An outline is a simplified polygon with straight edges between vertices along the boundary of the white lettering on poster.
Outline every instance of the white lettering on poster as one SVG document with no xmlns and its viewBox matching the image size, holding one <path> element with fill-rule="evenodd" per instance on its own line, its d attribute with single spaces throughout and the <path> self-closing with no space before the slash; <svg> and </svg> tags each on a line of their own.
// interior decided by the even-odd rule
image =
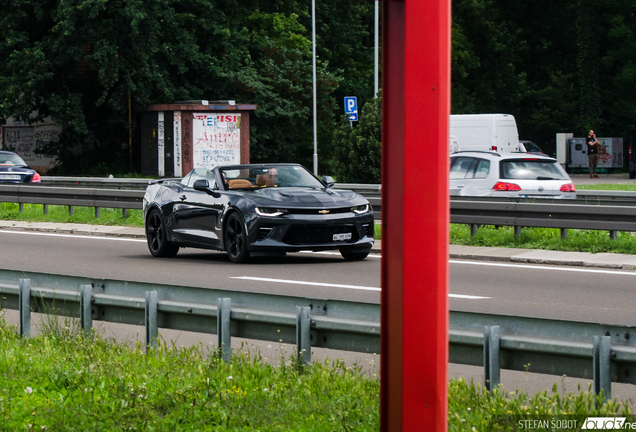
<svg viewBox="0 0 636 432">
<path fill-rule="evenodd" d="M 194 145 L 193 149 L 194 163 L 194 168 L 206 168 L 211 169 L 217 166 L 224 165 L 240 164 L 240 131 L 241 117 L 240 113 L 234 113 L 230 114 L 222 113 L 193 113 L 193 139 Z"/>
<path fill-rule="evenodd" d="M 173 126 L 174 136 L 173 143 L 174 141 L 174 177 L 182 177 L 181 150 L 181 111 L 175 111 L 174 114 Z"/>
</svg>

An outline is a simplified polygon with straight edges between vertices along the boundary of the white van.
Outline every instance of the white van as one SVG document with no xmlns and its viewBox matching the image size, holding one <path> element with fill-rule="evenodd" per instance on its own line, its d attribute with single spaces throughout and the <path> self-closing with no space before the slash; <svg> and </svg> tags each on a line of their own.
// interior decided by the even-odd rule
<svg viewBox="0 0 636 432">
<path fill-rule="evenodd" d="M 492 151 L 500 153 L 519 152 L 519 143 L 518 132 L 515 119 L 513 115 L 505 114 L 464 114 L 460 115 L 450 115 L 450 135 L 454 136 L 461 145 L 461 151 Z"/>
</svg>

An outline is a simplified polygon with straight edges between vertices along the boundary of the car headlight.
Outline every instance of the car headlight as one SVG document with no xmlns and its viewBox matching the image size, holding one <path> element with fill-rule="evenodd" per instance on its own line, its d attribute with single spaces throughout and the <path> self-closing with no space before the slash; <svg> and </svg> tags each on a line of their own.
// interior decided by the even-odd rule
<svg viewBox="0 0 636 432">
<path fill-rule="evenodd" d="M 356 213 L 357 214 L 363 214 L 369 212 L 370 206 L 369 208 L 369 204 L 364 204 L 366 205 L 355 206 L 357 207 L 352 207 L 352 211 Z"/>
<path fill-rule="evenodd" d="M 275 217 L 288 213 L 289 212 L 285 209 L 267 208 L 257 208 L 259 207 L 255 208 L 256 213 L 260 216 Z"/>
</svg>

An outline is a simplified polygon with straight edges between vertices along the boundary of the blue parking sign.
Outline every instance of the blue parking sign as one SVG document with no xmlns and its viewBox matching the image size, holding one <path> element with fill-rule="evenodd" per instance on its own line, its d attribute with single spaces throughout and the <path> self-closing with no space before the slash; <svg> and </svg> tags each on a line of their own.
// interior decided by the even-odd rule
<svg viewBox="0 0 636 432">
<path fill-rule="evenodd" d="M 345 113 L 350 121 L 358 121 L 357 98 L 358 97 L 353 96 L 344 98 L 345 108 Z"/>
</svg>

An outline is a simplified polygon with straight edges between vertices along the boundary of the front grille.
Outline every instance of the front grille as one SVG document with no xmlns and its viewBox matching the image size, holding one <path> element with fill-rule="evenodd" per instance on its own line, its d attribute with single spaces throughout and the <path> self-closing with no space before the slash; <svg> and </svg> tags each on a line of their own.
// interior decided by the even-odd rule
<svg viewBox="0 0 636 432">
<path fill-rule="evenodd" d="M 312 214 L 316 215 L 321 214 L 332 214 L 349 213 L 353 212 L 350 206 L 345 208 L 334 208 L 326 209 L 322 208 L 306 209 L 295 209 L 291 208 L 287 210 L 289 214 Z M 321 211 L 328 211 L 328 213 L 321 213 Z"/>
<path fill-rule="evenodd" d="M 366 236 L 372 238 L 374 237 L 374 228 L 373 223 L 367 223 L 362 225 L 363 230 Z"/>
<path fill-rule="evenodd" d="M 313 244 L 334 243 L 333 236 L 335 234 L 352 233 L 352 238 L 341 243 L 349 243 L 358 241 L 358 236 L 356 228 L 353 224 L 341 225 L 309 224 L 296 224 L 290 226 L 283 239 L 283 242 L 292 245 Z"/>
</svg>

